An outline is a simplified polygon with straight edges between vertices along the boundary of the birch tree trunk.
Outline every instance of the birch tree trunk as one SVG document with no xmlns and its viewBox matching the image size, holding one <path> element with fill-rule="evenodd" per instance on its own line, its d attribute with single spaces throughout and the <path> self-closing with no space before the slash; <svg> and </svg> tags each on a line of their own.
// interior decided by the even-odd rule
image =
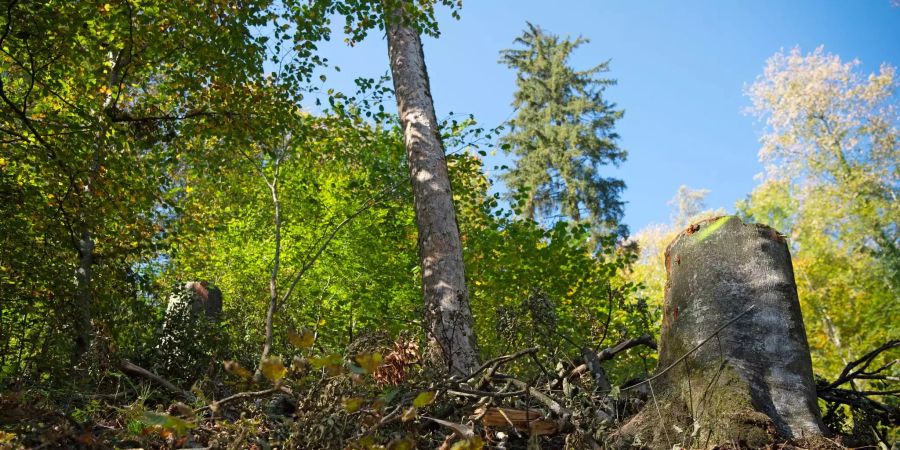
<svg viewBox="0 0 900 450">
<path fill-rule="evenodd" d="M 431 342 L 431 357 L 454 374 L 467 374 L 477 367 L 477 354 L 472 315 L 469 307 L 459 231 L 457 225 L 443 145 L 440 138 L 419 34 L 399 10 L 385 11 L 389 59 L 410 171 L 418 233 L 418 247 L 424 294 L 424 323 Z"/>
<path fill-rule="evenodd" d="M 616 434 L 620 445 L 638 443 L 645 447 L 670 449 L 675 445 L 708 448 L 715 445 L 732 444 L 756 448 L 768 445 L 780 439 L 818 439 L 825 431 L 820 419 L 810 356 L 788 247 L 783 237 L 770 227 L 756 224 L 746 224 L 733 215 L 695 223 L 678 235 L 666 250 L 667 282 L 657 375 L 644 384 L 650 394 L 650 403 Z"/>
<path fill-rule="evenodd" d="M 93 331 L 92 322 L 92 285 L 95 243 L 88 224 L 82 221 L 79 237 L 77 241 L 78 265 L 75 271 L 76 286 L 74 328 L 74 347 L 71 360 L 73 367 L 79 366 L 82 356 L 88 351 Z"/>
</svg>

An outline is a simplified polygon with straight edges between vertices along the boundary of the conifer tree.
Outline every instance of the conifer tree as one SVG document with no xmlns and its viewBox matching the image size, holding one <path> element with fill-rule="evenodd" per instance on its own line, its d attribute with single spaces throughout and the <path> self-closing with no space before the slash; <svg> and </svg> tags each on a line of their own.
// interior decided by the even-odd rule
<svg viewBox="0 0 900 450">
<path fill-rule="evenodd" d="M 609 60 L 584 71 L 575 70 L 567 63 L 573 51 L 588 40 L 583 38 L 571 39 L 549 33 L 528 22 L 528 28 L 513 42 L 521 47 L 502 51 L 500 62 L 517 70 L 517 90 L 512 103 L 517 113 L 508 123 L 511 132 L 501 140 L 501 147 L 516 156 L 515 167 L 502 177 L 510 189 L 524 196 L 523 215 L 540 222 L 564 219 L 588 225 L 594 236 L 627 235 L 627 228 L 620 223 L 623 213 L 623 202 L 619 197 L 625 186 L 623 181 L 602 175 L 601 168 L 610 164 L 617 165 L 626 158 L 626 152 L 618 144 L 619 137 L 613 128 L 624 112 L 604 98 L 604 89 L 617 81 L 599 75 L 609 71 Z"/>
</svg>

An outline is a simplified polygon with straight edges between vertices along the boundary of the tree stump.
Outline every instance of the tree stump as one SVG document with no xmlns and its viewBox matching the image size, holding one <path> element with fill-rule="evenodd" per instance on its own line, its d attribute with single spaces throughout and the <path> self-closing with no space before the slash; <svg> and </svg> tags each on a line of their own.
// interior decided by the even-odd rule
<svg viewBox="0 0 900 450">
<path fill-rule="evenodd" d="M 215 353 L 221 350 L 223 336 L 218 326 L 222 310 L 222 293 L 218 288 L 210 286 L 206 281 L 200 282 L 188 282 L 178 287 L 169 297 L 160 341 L 157 347 L 157 354 L 152 369 L 166 378 L 176 383 L 186 383 L 199 378 L 203 371 L 208 370 L 211 363 L 216 360 Z"/>
<path fill-rule="evenodd" d="M 210 287 L 207 281 L 195 282 L 185 282 L 184 289 L 188 296 L 178 295 L 174 295 L 169 298 L 169 302 L 167 308 L 167 315 L 171 314 L 177 308 L 184 302 L 188 302 L 191 313 L 197 315 L 204 315 L 208 320 L 217 321 L 222 311 L 222 292 L 216 287 Z"/>
<path fill-rule="evenodd" d="M 651 396 L 644 408 L 614 435 L 619 448 L 631 445 L 670 449 L 675 445 L 704 448 L 724 444 L 760 447 L 781 439 L 816 439 L 823 434 L 807 340 L 800 309 L 789 251 L 784 238 L 772 228 L 757 224 L 745 224 L 735 216 L 724 216 L 693 224 L 677 236 L 666 250 L 666 272 L 665 307 L 661 333 L 659 363 L 656 375 L 647 382 Z"/>
</svg>

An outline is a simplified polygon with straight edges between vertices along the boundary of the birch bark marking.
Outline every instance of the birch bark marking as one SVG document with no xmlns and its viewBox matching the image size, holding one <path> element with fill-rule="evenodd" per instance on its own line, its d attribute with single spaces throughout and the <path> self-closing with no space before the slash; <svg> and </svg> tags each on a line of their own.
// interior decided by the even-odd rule
<svg viewBox="0 0 900 450">
<path fill-rule="evenodd" d="M 471 312 L 469 307 L 459 231 L 457 225 L 443 145 L 440 139 L 424 58 L 421 40 L 417 30 L 405 21 L 402 11 L 386 11 L 388 50 L 392 75 L 410 171 L 418 233 L 418 247 L 423 286 L 424 306 L 424 323 L 431 342 L 431 356 L 454 374 L 468 374 L 477 367 L 477 353 Z"/>
</svg>

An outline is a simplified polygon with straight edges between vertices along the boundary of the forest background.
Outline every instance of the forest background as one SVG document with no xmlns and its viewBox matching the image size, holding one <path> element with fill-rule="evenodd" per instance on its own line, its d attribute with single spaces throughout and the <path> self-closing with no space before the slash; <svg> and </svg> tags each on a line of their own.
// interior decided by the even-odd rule
<svg viewBox="0 0 900 450">
<path fill-rule="evenodd" d="M 379 334 L 426 348 L 413 203 L 377 10 L 367 2 L 251 2 L 241 7 L 215 1 L 172 7 L 145 2 L 6 2 L 2 27 L 0 179 L 0 374 L 3 387 L 39 384 L 48 396 L 103 385 L 111 354 L 146 367 L 185 388 L 220 377 L 223 360 L 263 372 L 271 354 L 288 358 L 299 346 L 318 367 L 335 368 L 360 336 Z M 888 4 L 812 6 L 796 2 L 782 16 L 758 6 L 663 8 L 576 5 L 545 17 L 533 4 L 500 14 L 497 4 L 461 5 L 450 1 L 416 12 L 425 52 L 450 172 L 474 325 L 482 360 L 537 345 L 539 358 L 550 360 L 658 331 L 665 273 L 662 250 L 691 221 L 727 212 L 773 226 L 789 240 L 816 373 L 834 379 L 848 362 L 898 335 L 896 285 L 900 281 L 897 75 L 900 10 Z M 225 302 L 213 330 L 189 327 L 188 336 L 177 336 L 166 308 L 179 285 L 201 279 L 221 289 Z M 608 370 L 619 381 L 652 372 L 656 353 L 636 348 Z M 576 9 L 607 14 L 594 29 Z M 772 16 L 798 18 L 792 22 L 768 23 Z M 657 24 L 677 23 L 681 33 Z M 836 37 L 836 19 L 847 32 Z"/>
</svg>

